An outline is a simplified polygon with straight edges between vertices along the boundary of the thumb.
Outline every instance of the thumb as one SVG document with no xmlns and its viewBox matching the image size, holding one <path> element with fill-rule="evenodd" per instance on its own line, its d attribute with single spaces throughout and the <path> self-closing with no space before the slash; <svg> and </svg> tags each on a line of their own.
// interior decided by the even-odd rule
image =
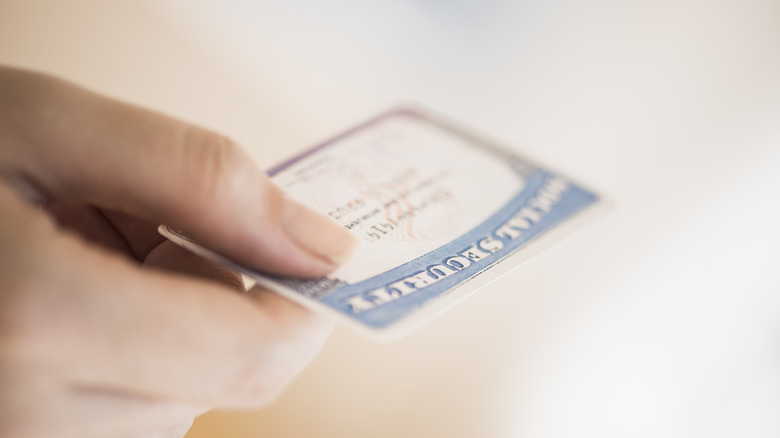
<svg viewBox="0 0 780 438">
<path fill-rule="evenodd" d="M 11 149 L 0 160 L 0 169 L 11 169 L 12 179 L 28 187 L 35 187 L 50 199 L 84 202 L 120 211 L 183 230 L 215 251 L 248 265 L 277 275 L 316 276 L 325 274 L 350 255 L 356 243 L 351 235 L 336 224 L 284 195 L 252 161 L 244 151 L 225 137 L 157 113 L 105 98 L 65 82 L 44 75 L 0 67 L 0 132 Z"/>
</svg>

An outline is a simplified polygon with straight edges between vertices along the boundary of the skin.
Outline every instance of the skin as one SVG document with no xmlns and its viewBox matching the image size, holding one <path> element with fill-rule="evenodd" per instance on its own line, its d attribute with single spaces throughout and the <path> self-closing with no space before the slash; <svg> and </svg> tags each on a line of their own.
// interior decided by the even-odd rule
<svg viewBox="0 0 780 438">
<path fill-rule="evenodd" d="M 222 136 L 169 117 L 102 97 L 56 78 L 0 66 L 0 336 L 0 437 L 182 437 L 195 416 L 213 407 L 254 408 L 267 405 L 314 356 L 330 333 L 331 322 L 265 290 L 244 291 L 240 277 L 169 243 L 156 232 L 160 222 L 185 231 L 217 252 L 266 272 L 312 278 L 328 273 L 352 253 L 356 241 L 343 229 L 283 195 L 241 149 Z"/>
</svg>

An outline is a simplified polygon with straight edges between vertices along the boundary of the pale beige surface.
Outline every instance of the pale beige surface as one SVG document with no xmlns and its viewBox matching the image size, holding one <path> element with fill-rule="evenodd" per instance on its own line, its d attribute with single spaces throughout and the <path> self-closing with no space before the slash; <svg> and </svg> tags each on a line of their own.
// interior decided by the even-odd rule
<svg viewBox="0 0 780 438">
<path fill-rule="evenodd" d="M 104 92 L 207 125 L 239 140 L 265 166 L 397 103 L 411 100 L 430 106 L 510 144 L 539 161 L 569 173 L 605 193 L 616 205 L 612 213 L 478 293 L 412 336 L 396 344 L 379 346 L 338 328 L 323 352 L 275 405 L 259 413 L 211 413 L 198 420 L 189 437 L 470 437 L 777 436 L 780 432 L 780 273 L 780 25 L 780 5 L 775 1 L 650 1 L 534 2 L 313 2 L 294 1 L 250 6 L 237 0 L 217 2 L 58 2 L 0 1 L 0 61 L 49 71 Z"/>
</svg>

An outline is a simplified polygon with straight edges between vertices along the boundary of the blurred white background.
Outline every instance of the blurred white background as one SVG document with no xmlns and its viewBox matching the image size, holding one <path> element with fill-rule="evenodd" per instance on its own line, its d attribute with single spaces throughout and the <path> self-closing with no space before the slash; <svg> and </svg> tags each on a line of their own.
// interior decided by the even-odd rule
<svg viewBox="0 0 780 438">
<path fill-rule="evenodd" d="M 775 0 L 497 1 L 458 0 L 334 1 L 139 1 L 135 2 L 0 0 L 0 62 L 52 72 L 102 92 L 209 126 L 236 138 L 265 167 L 398 103 L 415 102 L 441 112 L 599 190 L 616 205 L 611 212 L 483 290 L 411 336 L 395 344 L 378 345 L 338 328 L 322 353 L 274 406 L 260 412 L 210 413 L 198 420 L 188 437 L 600 437 L 780 437 L 780 55 L 780 3 Z"/>
</svg>

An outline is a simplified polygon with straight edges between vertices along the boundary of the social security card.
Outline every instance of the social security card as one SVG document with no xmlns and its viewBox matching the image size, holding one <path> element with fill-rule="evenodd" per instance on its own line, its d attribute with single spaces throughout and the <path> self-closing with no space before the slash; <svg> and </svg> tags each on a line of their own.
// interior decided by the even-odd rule
<svg viewBox="0 0 780 438">
<path fill-rule="evenodd" d="M 397 108 L 284 162 L 268 171 L 273 181 L 290 196 L 325 215 L 356 235 L 362 244 L 356 256 L 325 278 L 310 280 L 275 277 L 235 263 L 212 252 L 180 233 L 162 226 L 161 232 L 176 243 L 248 276 L 260 284 L 309 307 L 334 315 L 346 324 L 377 337 L 391 339 L 410 330 L 459 299 L 522 262 L 535 252 L 534 247 L 551 243 L 550 236 L 556 236 L 599 203 L 598 195 L 565 177 L 533 163 L 427 111 L 412 107 Z"/>
</svg>

